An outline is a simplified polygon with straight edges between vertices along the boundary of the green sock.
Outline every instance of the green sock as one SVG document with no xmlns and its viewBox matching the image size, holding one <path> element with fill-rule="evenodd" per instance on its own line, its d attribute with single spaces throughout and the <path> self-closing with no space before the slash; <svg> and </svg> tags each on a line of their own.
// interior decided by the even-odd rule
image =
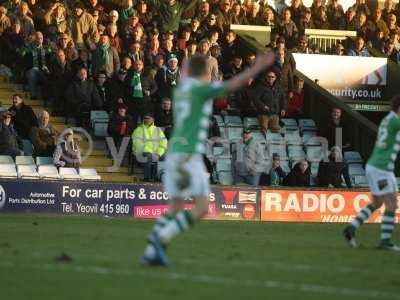
<svg viewBox="0 0 400 300">
<path fill-rule="evenodd" d="M 382 244 L 386 244 L 390 243 L 390 242 L 394 228 L 395 217 L 395 213 L 392 211 L 385 210 L 384 214 L 382 218 L 381 227 L 381 233 L 380 235 Z"/>
<path fill-rule="evenodd" d="M 354 220 L 352 221 L 351 226 L 355 229 L 359 228 L 366 220 L 368 220 L 371 215 L 376 209 L 375 205 L 369 204 L 363 208 L 358 214 Z"/>
<path fill-rule="evenodd" d="M 159 235 L 162 242 L 166 244 L 170 242 L 175 236 L 189 230 L 192 226 L 194 222 L 193 217 L 191 212 L 189 211 L 184 210 L 177 213 L 176 217 L 168 221 L 168 222 L 164 227 L 159 230 Z"/>
</svg>

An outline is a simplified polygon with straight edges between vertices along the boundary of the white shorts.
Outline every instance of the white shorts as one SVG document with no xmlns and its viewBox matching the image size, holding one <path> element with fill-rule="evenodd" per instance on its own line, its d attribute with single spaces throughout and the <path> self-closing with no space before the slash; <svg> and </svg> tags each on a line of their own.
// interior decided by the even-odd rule
<svg viewBox="0 0 400 300">
<path fill-rule="evenodd" d="M 203 162 L 202 154 L 172 153 L 167 155 L 166 160 L 166 165 L 164 180 L 164 186 L 166 191 L 170 197 L 176 198 L 201 197 L 203 196 L 208 197 L 210 192 L 209 180 L 209 176 Z"/>
<path fill-rule="evenodd" d="M 380 196 L 392 193 L 398 193 L 398 188 L 396 178 L 393 172 L 381 170 L 372 166 L 368 165 L 366 167 L 366 175 L 369 185 L 372 194 L 376 196 Z"/>
</svg>

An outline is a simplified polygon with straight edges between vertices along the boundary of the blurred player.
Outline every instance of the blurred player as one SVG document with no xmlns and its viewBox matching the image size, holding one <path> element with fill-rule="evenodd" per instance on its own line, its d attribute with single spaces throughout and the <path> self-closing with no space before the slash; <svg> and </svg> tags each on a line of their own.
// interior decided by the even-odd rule
<svg viewBox="0 0 400 300">
<path fill-rule="evenodd" d="M 400 247 L 391 242 L 392 234 L 394 229 L 395 217 L 395 212 L 397 208 L 397 195 L 398 189 L 394 169 L 397 155 L 400 150 L 400 96 L 395 96 L 392 100 L 392 110 L 381 122 L 379 128 L 376 143 L 371 156 L 367 163 L 366 170 L 366 174 L 371 192 L 373 197 L 372 203 L 369 204 L 361 210 L 351 224 L 344 229 L 344 237 L 351 247 L 356 247 L 355 232 L 371 215 L 375 210 L 380 208 L 385 203 L 385 210 L 382 218 L 380 234 L 380 243 L 379 248 L 391 251 L 400 251 Z"/>
<path fill-rule="evenodd" d="M 195 55 L 184 63 L 181 83 L 175 91 L 173 100 L 175 121 L 173 134 L 169 142 L 169 147 L 166 162 L 166 172 L 164 181 L 165 189 L 170 197 L 169 208 L 166 214 L 159 218 L 149 237 L 149 241 L 141 262 L 148 265 L 168 265 L 167 258 L 165 254 L 166 245 L 177 235 L 190 229 L 193 224 L 208 213 L 208 198 L 210 191 L 207 174 L 201 154 L 205 152 L 205 142 L 207 138 L 208 128 L 213 106 L 213 98 L 224 94 L 233 92 L 245 85 L 249 79 L 254 77 L 262 71 L 273 64 L 274 56 L 271 52 L 267 54 L 260 54 L 252 67 L 225 82 L 207 82 L 207 62 L 205 57 L 201 55 Z M 184 210 L 184 198 L 193 197 L 195 205 L 191 211 Z"/>
</svg>

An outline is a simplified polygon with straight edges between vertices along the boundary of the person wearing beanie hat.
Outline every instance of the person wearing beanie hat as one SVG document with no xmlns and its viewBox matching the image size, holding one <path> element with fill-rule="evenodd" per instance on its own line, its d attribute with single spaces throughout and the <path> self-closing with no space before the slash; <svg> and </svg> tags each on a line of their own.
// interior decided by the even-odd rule
<svg viewBox="0 0 400 300">
<path fill-rule="evenodd" d="M 179 82 L 180 78 L 180 70 L 178 67 L 178 58 L 175 53 L 171 53 L 167 58 L 167 68 L 160 68 L 157 72 L 155 78 L 158 88 L 158 96 L 160 99 L 166 97 L 171 98 L 172 94 L 173 88 L 176 87 Z"/>
<path fill-rule="evenodd" d="M 14 158 L 19 155 L 23 155 L 23 152 L 19 149 L 23 147 L 22 146 L 22 140 L 19 138 L 17 133 L 13 126 L 12 121 L 12 112 L 6 111 L 1 113 L 0 126 L 0 155 L 9 155 Z"/>
<path fill-rule="evenodd" d="M 113 138 L 115 144 L 118 150 L 120 146 L 124 137 L 130 137 L 132 133 L 134 126 L 132 117 L 127 113 L 129 107 L 123 103 L 119 103 L 111 116 L 108 126 L 107 131 L 111 138 Z"/>
<path fill-rule="evenodd" d="M 144 182 L 154 182 L 157 178 L 157 162 L 162 159 L 167 149 L 167 140 L 162 129 L 154 125 L 154 118 L 152 113 L 146 112 L 143 116 L 143 123 L 136 128 L 132 134 L 132 153 L 135 155 L 136 161 L 144 167 Z"/>
</svg>

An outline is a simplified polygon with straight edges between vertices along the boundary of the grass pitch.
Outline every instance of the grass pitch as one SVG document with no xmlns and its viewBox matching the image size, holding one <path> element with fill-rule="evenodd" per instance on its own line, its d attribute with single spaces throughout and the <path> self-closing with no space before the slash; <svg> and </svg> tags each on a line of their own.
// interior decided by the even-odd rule
<svg viewBox="0 0 400 300">
<path fill-rule="evenodd" d="M 202 299 L 319 299 L 400 299 L 400 253 L 390 253 L 375 249 L 379 233 L 379 225 L 366 225 L 359 232 L 357 237 L 362 246 L 356 251 L 345 246 L 341 235 L 343 225 L 331 224 L 297 224 L 242 222 L 203 221 L 191 232 L 178 237 L 170 247 L 168 252 L 172 265 L 168 268 L 151 268 L 140 266 L 138 262 L 145 245 L 145 238 L 154 222 L 128 219 L 0 215 L 0 291 L 1 299 L 13 300 L 18 299 L 108 299 Z M 400 242 L 400 234 L 396 233 L 395 238 Z"/>
</svg>

